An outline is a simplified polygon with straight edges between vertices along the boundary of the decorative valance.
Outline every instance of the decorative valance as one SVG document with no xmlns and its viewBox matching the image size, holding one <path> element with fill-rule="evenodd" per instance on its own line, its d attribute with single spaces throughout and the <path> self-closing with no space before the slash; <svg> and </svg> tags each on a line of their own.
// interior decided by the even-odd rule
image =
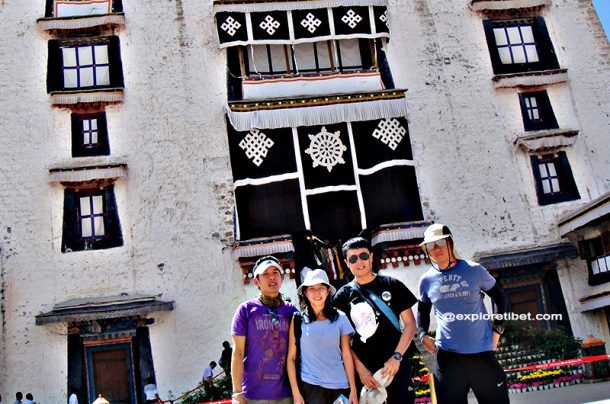
<svg viewBox="0 0 610 404">
<path fill-rule="evenodd" d="M 534 133 L 527 136 L 521 136 L 516 139 L 514 143 L 519 147 L 528 152 L 547 151 L 573 145 L 576 141 L 576 137 L 579 132 L 578 130 L 563 130 L 560 129 L 556 130 L 546 130 Z"/>
<path fill-rule="evenodd" d="M 470 5 L 471 9 L 475 11 L 489 12 L 494 11 L 517 10 L 521 10 L 551 6 L 551 0 L 471 0 Z"/>
<path fill-rule="evenodd" d="M 498 270 L 521 266 L 553 262 L 565 258 L 570 259 L 578 257 L 578 252 L 576 248 L 569 243 L 562 243 L 553 245 L 520 250 L 516 251 L 502 252 L 494 254 L 478 255 L 473 258 L 489 270 Z"/>
<path fill-rule="evenodd" d="M 428 256 L 424 252 L 422 248 L 418 245 L 408 244 L 398 242 L 391 245 L 384 246 L 379 253 L 379 265 L 380 269 L 386 269 L 404 267 L 412 264 L 417 266 L 430 263 Z"/>
<path fill-rule="evenodd" d="M 71 91 L 51 92 L 51 103 L 54 105 L 71 105 L 83 103 L 93 103 L 98 102 L 111 103 L 122 102 L 124 97 L 123 93 L 123 89 L 113 88 L 107 89 L 86 91 L 80 90 Z"/>
<path fill-rule="evenodd" d="M 269 238 L 253 239 L 237 242 L 234 251 L 235 258 L 254 257 L 263 256 L 273 254 L 294 252 L 294 246 L 290 235 L 285 235 Z"/>
<path fill-rule="evenodd" d="M 567 69 L 554 69 L 552 70 L 548 70 L 531 72 L 504 74 L 498 74 L 493 77 L 494 84 L 494 88 L 528 87 L 553 84 L 565 82 L 568 80 Z"/>
<path fill-rule="evenodd" d="M 421 221 L 415 222 L 399 223 L 384 225 L 379 227 L 373 234 L 371 238 L 371 245 L 374 246 L 381 243 L 387 242 L 407 240 L 423 238 L 425 229 L 433 222 Z"/>
<path fill-rule="evenodd" d="M 352 1 L 353 5 L 342 3 L 340 7 L 334 2 L 304 2 L 280 2 L 221 5 L 215 4 L 216 20 L 221 48 L 238 45 L 259 44 L 290 44 L 319 41 L 332 39 L 389 37 L 388 15 L 386 5 L 371 5 L 371 1 L 364 2 Z"/>
<path fill-rule="evenodd" d="M 252 273 L 254 265 L 259 258 L 267 254 L 262 254 L 255 256 L 238 258 L 238 264 L 242 272 L 243 284 L 249 284 L 254 275 Z M 284 274 L 288 276 L 289 279 L 295 279 L 296 275 L 296 269 L 294 259 L 292 252 L 284 253 L 277 252 L 273 254 L 280 262 L 280 266 L 284 269 Z"/>
<path fill-rule="evenodd" d="M 68 30 L 73 30 L 100 26 L 105 25 L 125 25 L 125 16 L 122 14 L 110 14 L 95 16 L 76 17 L 56 18 L 42 18 L 37 21 L 39 28 L 43 30 L 59 30 L 63 29 Z"/>
<path fill-rule="evenodd" d="M 36 316 L 36 325 L 42 325 L 61 322 L 86 321 L 125 317 L 152 313 L 162 311 L 172 311 L 174 308 L 174 301 L 160 301 L 154 296 L 130 295 L 120 295 L 118 296 L 111 296 L 91 297 L 78 299 L 74 299 L 55 304 L 52 311 L 46 313 L 42 313 Z"/>
<path fill-rule="evenodd" d="M 265 129 L 319 125 L 324 125 L 339 122 L 352 122 L 386 118 L 403 117 L 407 116 L 408 109 L 405 96 L 406 90 L 386 90 L 373 93 L 359 93 L 320 97 L 305 97 L 297 99 L 283 99 L 267 100 L 263 102 L 253 102 L 237 101 L 229 103 L 227 113 L 231 124 L 237 131 L 244 131 L 252 128 Z"/>
<path fill-rule="evenodd" d="M 110 179 L 125 177 L 127 173 L 127 164 L 114 164 L 111 165 L 79 167 L 67 168 L 54 168 L 49 170 L 49 182 L 64 182 L 79 183 L 93 180 Z"/>
</svg>

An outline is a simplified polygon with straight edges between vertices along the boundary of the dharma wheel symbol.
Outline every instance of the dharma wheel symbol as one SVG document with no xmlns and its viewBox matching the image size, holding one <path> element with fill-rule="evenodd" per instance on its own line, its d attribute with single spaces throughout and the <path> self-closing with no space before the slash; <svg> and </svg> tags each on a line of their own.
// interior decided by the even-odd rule
<svg viewBox="0 0 610 404">
<path fill-rule="evenodd" d="M 313 162 L 312 166 L 316 167 L 319 165 L 327 168 L 328 172 L 331 172 L 332 168 L 337 164 L 346 164 L 342 156 L 347 149 L 347 147 L 341 142 L 340 135 L 340 131 L 332 132 L 328 132 L 324 126 L 318 134 L 312 135 L 308 135 L 310 142 L 309 148 L 304 151 L 311 156 Z"/>
</svg>

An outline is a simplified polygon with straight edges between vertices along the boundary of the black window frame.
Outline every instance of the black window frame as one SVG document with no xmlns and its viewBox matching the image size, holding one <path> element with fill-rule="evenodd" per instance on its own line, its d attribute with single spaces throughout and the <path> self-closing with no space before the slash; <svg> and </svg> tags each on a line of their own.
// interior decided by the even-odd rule
<svg viewBox="0 0 610 404">
<path fill-rule="evenodd" d="M 599 285 L 605 283 L 610 282 L 610 265 L 607 270 L 596 274 L 593 271 L 592 262 L 599 259 L 606 259 L 606 261 L 610 260 L 610 235 L 610 231 L 605 231 L 600 236 L 590 239 L 579 241 L 579 251 L 582 259 L 587 260 L 588 272 L 588 284 L 591 286 Z"/>
<path fill-rule="evenodd" d="M 46 0 L 45 9 L 45 17 L 48 18 L 53 18 L 55 17 L 54 12 L 54 0 Z M 123 7 L 122 0 L 111 0 L 111 13 L 122 13 L 123 11 Z M 84 17 L 89 17 L 87 16 L 81 16 Z"/>
<path fill-rule="evenodd" d="M 84 157 L 95 156 L 110 155 L 109 140 L 107 126 L 106 113 L 102 111 L 100 112 L 82 114 L 78 113 L 71 113 L 71 123 L 72 157 Z M 93 119 L 97 119 L 97 144 L 90 146 L 85 145 L 83 141 L 83 121 L 86 119 Z"/>
<path fill-rule="evenodd" d="M 122 246 L 123 242 L 122 234 L 114 190 L 114 185 L 110 184 L 96 187 L 91 186 L 79 188 L 66 188 L 64 191 L 63 228 L 61 249 L 62 253 L 89 250 L 95 250 L 112 248 Z M 102 195 L 103 199 L 104 235 L 100 237 L 82 237 L 81 229 L 80 204 L 80 196 Z"/>
<path fill-rule="evenodd" d="M 578 191 L 567 156 L 565 151 L 560 151 L 554 154 L 534 155 L 530 156 L 536 187 L 538 202 L 541 206 L 580 199 L 580 195 Z M 559 192 L 548 194 L 544 193 L 542 181 L 544 181 L 540 174 L 539 165 L 542 162 L 550 162 L 554 163 L 555 170 L 559 185 Z"/>
<path fill-rule="evenodd" d="M 120 42 L 118 36 L 106 36 L 102 37 L 84 37 L 65 39 L 57 39 L 49 40 L 48 45 L 47 86 L 47 92 L 50 93 L 58 91 L 67 92 L 77 92 L 91 90 L 113 88 L 123 88 L 124 84 L 122 64 L 120 53 Z M 108 53 L 110 81 L 108 85 L 97 85 L 86 87 L 65 87 L 64 83 L 62 47 L 81 46 L 94 46 L 96 45 L 108 45 Z"/>
<path fill-rule="evenodd" d="M 528 18 L 493 20 L 484 20 L 483 24 L 494 74 L 506 74 L 528 72 L 550 70 L 559 68 L 558 60 L 543 17 L 537 16 L 538 17 Z M 532 27 L 532 31 L 534 38 L 539 61 L 530 63 L 502 64 L 493 29 L 499 27 L 523 26 L 528 25 Z"/>
<path fill-rule="evenodd" d="M 555 129 L 559 128 L 547 91 L 543 90 L 544 91 L 527 92 L 519 93 L 519 99 L 525 131 L 535 131 L 540 130 Z M 533 98 L 536 100 L 539 119 L 532 119 L 529 114 L 530 107 L 527 100 L 529 98 Z"/>
</svg>

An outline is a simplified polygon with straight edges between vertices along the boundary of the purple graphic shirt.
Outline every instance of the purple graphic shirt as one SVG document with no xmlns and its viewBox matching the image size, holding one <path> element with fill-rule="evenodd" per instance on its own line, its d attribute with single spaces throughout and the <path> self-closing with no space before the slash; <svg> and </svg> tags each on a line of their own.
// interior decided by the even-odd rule
<svg viewBox="0 0 610 404">
<path fill-rule="evenodd" d="M 237 309 L 233 318 L 232 329 L 232 336 L 246 336 L 242 385 L 245 397 L 251 400 L 281 400 L 292 395 L 286 371 L 286 363 L 289 328 L 293 313 L 297 311 L 296 307 L 290 303 L 285 303 L 277 308 L 270 308 L 264 305 L 257 299 L 252 299 L 241 304 Z"/>
</svg>

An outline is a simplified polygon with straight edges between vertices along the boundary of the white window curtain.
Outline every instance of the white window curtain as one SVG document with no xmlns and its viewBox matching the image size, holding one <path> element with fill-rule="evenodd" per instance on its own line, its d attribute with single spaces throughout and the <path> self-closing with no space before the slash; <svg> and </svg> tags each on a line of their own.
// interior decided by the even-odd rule
<svg viewBox="0 0 610 404">
<path fill-rule="evenodd" d="M 498 50 L 502 64 L 513 64 L 534 63 L 539 61 L 532 29 L 532 26 L 514 26 L 512 27 L 494 28 L 493 32 Z"/>
<path fill-rule="evenodd" d="M 62 48 L 64 88 L 74 88 L 110 85 L 110 73 L 108 51 L 108 45 L 95 45 L 93 46 L 88 46 L 70 47 Z"/>
<path fill-rule="evenodd" d="M 286 72 L 286 62 L 284 49 L 284 45 L 269 45 L 269 50 L 267 49 L 267 45 L 248 45 L 249 67 L 250 73 L 268 74 L 282 72 Z M 271 67 L 269 64 L 269 56 L 271 60 Z"/>
<path fill-rule="evenodd" d="M 540 175 L 544 194 L 548 194 L 557 193 L 560 191 L 559 182 L 556 171 L 554 162 L 545 162 L 539 164 Z"/>
<path fill-rule="evenodd" d="M 93 118 L 91 119 L 85 119 L 82 121 L 83 127 L 83 144 L 86 145 L 98 144 L 98 130 L 97 119 Z"/>
<path fill-rule="evenodd" d="M 345 67 L 349 67 L 362 68 L 362 61 L 360 53 L 360 48 L 358 39 L 347 39 L 338 41 L 340 47 L 341 57 L 341 65 Z"/>
<path fill-rule="evenodd" d="M 92 196 L 80 197 L 81 228 L 81 237 L 88 238 L 104 235 L 103 208 L 103 199 L 101 195 L 96 195 Z"/>
</svg>

